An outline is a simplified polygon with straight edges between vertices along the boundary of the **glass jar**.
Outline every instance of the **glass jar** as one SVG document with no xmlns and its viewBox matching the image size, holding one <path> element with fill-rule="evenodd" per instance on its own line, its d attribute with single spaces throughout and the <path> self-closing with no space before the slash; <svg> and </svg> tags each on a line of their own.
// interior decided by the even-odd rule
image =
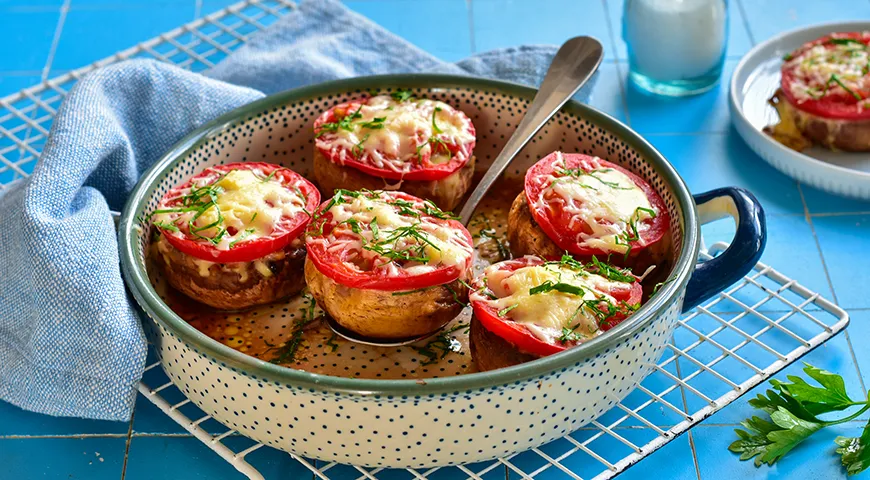
<svg viewBox="0 0 870 480">
<path fill-rule="evenodd" d="M 724 63 L 728 33 L 727 0 L 625 0 L 623 20 L 623 38 L 627 45 L 630 78 L 633 83 L 644 90 L 663 95 L 674 96 L 692 95 L 709 90 L 719 81 Z"/>
</svg>

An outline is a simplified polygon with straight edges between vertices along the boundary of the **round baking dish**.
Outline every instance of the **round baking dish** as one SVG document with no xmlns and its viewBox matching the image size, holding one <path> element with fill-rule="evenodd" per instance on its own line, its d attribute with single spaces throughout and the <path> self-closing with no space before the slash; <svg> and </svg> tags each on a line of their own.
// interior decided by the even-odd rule
<svg viewBox="0 0 870 480">
<path fill-rule="evenodd" d="M 464 111 L 473 121 L 478 135 L 476 152 L 478 175 L 488 167 L 519 121 L 536 90 L 511 83 L 465 77 L 421 74 L 379 76 L 341 80 L 279 93 L 230 112 L 190 134 L 146 172 L 128 200 L 119 228 L 122 268 L 133 295 L 146 314 L 146 331 L 168 376 L 198 406 L 224 424 L 260 442 L 304 457 L 370 466 L 419 468 L 487 460 L 532 448 L 562 436 L 597 418 L 626 396 L 651 371 L 670 338 L 680 314 L 741 278 L 757 261 L 766 243 L 763 210 L 751 193 L 735 188 L 725 188 L 693 197 L 675 170 L 651 145 L 625 125 L 586 105 L 570 100 L 516 159 L 505 175 L 519 179 L 535 161 L 555 150 L 601 156 L 641 176 L 660 194 L 670 214 L 673 259 L 669 282 L 630 318 L 600 337 L 561 353 L 505 369 L 443 378 L 408 380 L 357 379 L 320 375 L 267 363 L 233 349 L 206 336 L 179 317 L 161 299 L 150 282 L 144 265 L 148 234 L 137 219 L 146 218 L 166 191 L 207 166 L 238 161 L 276 162 L 309 177 L 313 158 L 313 120 L 323 111 L 336 104 L 374 92 L 412 89 L 415 95 L 442 100 Z M 731 248 L 713 260 L 697 265 L 701 223 L 731 215 L 739 225 Z"/>
</svg>

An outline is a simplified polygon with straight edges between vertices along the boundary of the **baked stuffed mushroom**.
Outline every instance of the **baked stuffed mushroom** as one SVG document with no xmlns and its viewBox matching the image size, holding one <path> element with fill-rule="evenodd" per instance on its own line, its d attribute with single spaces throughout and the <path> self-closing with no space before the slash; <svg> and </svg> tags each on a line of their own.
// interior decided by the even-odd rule
<svg viewBox="0 0 870 480">
<path fill-rule="evenodd" d="M 639 274 L 665 261 L 668 253 L 667 233 L 670 221 L 667 210 L 660 196 L 642 179 L 624 168 L 599 158 L 581 154 L 554 152 L 533 165 L 526 173 L 523 192 L 518 195 L 512 205 L 508 220 L 508 237 L 513 256 L 535 255 L 550 259 L 559 259 L 565 251 L 583 262 L 590 262 L 592 257 L 631 269 Z"/>
<path fill-rule="evenodd" d="M 781 71 L 781 85 L 770 102 L 777 108 L 780 118 L 780 123 L 764 130 L 780 142 L 791 148 L 799 151 L 815 143 L 827 148 L 849 151 L 870 151 L 870 60 L 870 32 L 848 32 L 831 34 L 807 43 L 785 56 Z"/>
<path fill-rule="evenodd" d="M 314 185 L 293 171 L 277 165 L 262 163 L 235 163 L 208 168 L 166 194 L 151 217 L 152 223 L 159 233 L 153 247 L 168 283 L 192 299 L 219 309 L 236 310 L 270 302 L 299 292 L 304 286 L 303 266 L 305 254 L 303 234 L 310 220 L 310 214 L 320 204 L 320 195 Z"/>
<path fill-rule="evenodd" d="M 331 192 L 340 188 L 350 190 L 400 190 L 415 196 L 430 200 L 444 210 L 454 210 L 470 185 L 474 169 L 475 128 L 469 118 L 462 112 L 440 101 L 412 97 L 409 92 L 400 91 L 391 95 L 381 95 L 340 104 L 324 112 L 315 122 L 314 177 L 323 192 Z"/>
<path fill-rule="evenodd" d="M 450 215 L 443 212 L 431 202 L 401 192 L 337 190 L 333 197 L 321 206 L 308 229 L 305 275 L 309 290 L 321 307 L 343 327 L 365 337 L 384 339 L 394 339 L 415 337 L 436 331 L 458 315 L 467 299 L 466 279 L 472 262 L 472 238 L 466 229 Z"/>
<path fill-rule="evenodd" d="M 472 357 L 481 371 L 506 367 L 560 352 L 596 337 L 617 325 L 639 308 L 642 296 L 642 288 L 634 276 L 627 272 L 596 261 L 590 264 L 583 264 L 567 255 L 559 260 L 547 261 L 539 257 L 529 256 L 497 263 L 486 268 L 473 284 L 470 299 L 473 312 L 470 335 Z"/>
</svg>

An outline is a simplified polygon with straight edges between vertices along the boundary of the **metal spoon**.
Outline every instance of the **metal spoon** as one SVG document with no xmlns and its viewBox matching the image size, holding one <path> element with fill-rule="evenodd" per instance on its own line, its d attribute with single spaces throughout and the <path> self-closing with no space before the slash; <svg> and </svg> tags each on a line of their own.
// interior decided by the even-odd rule
<svg viewBox="0 0 870 480">
<path fill-rule="evenodd" d="M 500 153 L 470 196 L 460 213 L 462 223 L 467 225 L 479 203 L 505 169 L 522 149 L 552 117 L 592 76 L 597 69 L 603 57 L 603 48 L 599 41 L 591 37 L 582 36 L 570 39 L 562 45 L 554 57 L 542 83 L 524 117 Z M 417 342 L 437 334 L 439 330 L 422 336 L 406 339 L 377 339 L 360 336 L 340 326 L 334 319 L 327 315 L 324 322 L 338 335 L 353 342 L 374 346 L 402 346 Z"/>
<path fill-rule="evenodd" d="M 464 205 L 460 213 L 462 223 L 467 225 L 480 202 L 505 169 L 522 149 L 552 117 L 592 76 L 602 61 L 603 49 L 599 41 L 591 37 L 582 36 L 573 38 L 564 43 L 555 55 L 540 87 L 524 117 L 497 157 Z"/>
</svg>

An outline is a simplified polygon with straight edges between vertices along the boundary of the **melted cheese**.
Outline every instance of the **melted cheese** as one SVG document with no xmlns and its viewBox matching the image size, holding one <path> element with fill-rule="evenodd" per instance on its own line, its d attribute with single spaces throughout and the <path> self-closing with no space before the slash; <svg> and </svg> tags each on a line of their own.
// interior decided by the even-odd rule
<svg viewBox="0 0 870 480">
<path fill-rule="evenodd" d="M 447 163 L 453 157 L 438 146 L 434 150 L 429 138 L 436 138 L 447 144 L 461 145 L 473 142 L 475 138 L 471 131 L 471 123 L 467 116 L 443 102 L 426 99 L 411 99 L 399 102 L 387 95 L 371 97 L 356 111 L 335 112 L 345 116 L 357 113 L 361 116 L 351 122 L 349 130 L 341 128 L 317 138 L 316 143 L 318 148 L 332 152 L 332 157 L 342 164 L 353 156 L 357 160 L 379 168 L 406 173 L 422 154 L 431 153 L 430 162 L 434 164 Z M 365 123 L 382 123 L 383 128 L 366 128 Z M 467 153 L 461 149 L 457 155 L 463 156 Z M 382 122 L 374 121 L 382 118 Z"/>
<path fill-rule="evenodd" d="M 536 203 L 537 208 L 546 210 L 548 203 L 558 203 L 564 211 L 572 215 L 568 228 L 573 231 L 577 229 L 577 222 L 583 222 L 592 233 L 579 232 L 576 239 L 578 245 L 608 251 L 623 253 L 628 249 L 625 240 L 627 234 L 633 236 L 634 232 L 629 232 L 629 224 L 636 224 L 639 233 L 649 228 L 643 221 L 654 216 L 649 213 L 654 210 L 645 193 L 626 175 L 618 170 L 606 168 L 598 168 L 587 173 L 574 176 L 555 176 L 551 174 L 538 180 L 548 185 L 542 192 Z M 557 159 L 553 164 L 553 173 L 566 169 L 562 154 L 557 152 Z"/>
<path fill-rule="evenodd" d="M 358 271 L 364 271 L 360 264 L 371 265 L 376 269 L 381 269 L 389 275 L 397 275 L 399 267 L 411 274 L 421 274 L 446 266 L 458 267 L 464 274 L 468 262 L 472 255 L 472 246 L 463 232 L 458 229 L 448 228 L 424 215 L 417 217 L 400 214 L 398 207 L 386 203 L 395 199 L 388 192 L 376 191 L 369 194 L 362 193 L 355 197 L 344 197 L 347 202 L 332 206 L 328 211 L 337 225 L 330 234 L 320 237 L 309 237 L 309 242 L 319 242 L 325 245 L 328 251 L 350 251 L 347 264 Z M 405 250 L 422 246 L 423 256 L 428 257 L 428 261 L 410 261 L 400 264 L 363 246 L 377 243 L 386 250 Z M 398 229 L 405 229 L 413 226 L 427 241 L 408 235 L 394 235 Z M 359 233 L 354 232 L 348 221 L 361 225 Z M 371 226 L 373 221 L 377 227 L 377 240 Z M 397 237 L 394 241 L 388 241 L 393 235 Z"/>
<path fill-rule="evenodd" d="M 814 46 L 785 62 L 783 69 L 793 69 L 795 75 L 793 83 L 789 85 L 789 90 L 799 104 L 811 99 L 817 99 L 831 93 L 850 94 L 839 84 L 841 83 L 854 93 L 870 88 L 870 78 L 865 70 L 870 60 L 870 51 L 862 43 L 847 42 L 840 44 L 822 44 Z M 857 101 L 856 106 L 859 112 L 868 107 L 866 102 Z M 840 83 L 833 81 L 834 74 Z M 837 38 L 836 34 L 832 37 Z"/>
<path fill-rule="evenodd" d="M 487 268 L 484 272 L 488 288 L 498 299 L 485 299 L 486 302 L 498 311 L 511 308 L 507 314 L 511 320 L 524 324 L 533 334 L 542 340 L 553 343 L 561 336 L 564 328 L 573 329 L 575 333 L 585 338 L 590 338 L 601 334 L 597 317 L 583 302 L 591 300 L 599 300 L 617 304 L 614 298 L 600 291 L 607 290 L 608 286 L 618 284 L 598 275 L 573 269 L 557 264 L 548 264 L 525 267 L 513 271 L 501 270 L 497 264 Z M 582 288 L 582 296 L 551 290 L 547 292 L 531 294 L 530 290 L 549 281 L 553 283 L 564 283 Z"/>
<path fill-rule="evenodd" d="M 205 179 L 194 187 L 200 188 L 211 185 L 217 192 L 215 205 L 204 211 L 194 223 L 198 228 L 216 224 L 216 226 L 197 232 L 202 236 L 213 238 L 219 234 L 220 229 L 228 230 L 216 245 L 217 250 L 229 250 L 235 243 L 270 236 L 275 230 L 283 217 L 291 217 L 303 211 L 305 206 L 304 201 L 294 188 L 289 188 L 276 179 L 256 170 L 232 170 L 212 184 L 213 178 Z M 164 213 L 155 216 L 155 222 L 170 223 L 183 227 L 194 217 L 194 211 L 183 213 Z"/>
</svg>

